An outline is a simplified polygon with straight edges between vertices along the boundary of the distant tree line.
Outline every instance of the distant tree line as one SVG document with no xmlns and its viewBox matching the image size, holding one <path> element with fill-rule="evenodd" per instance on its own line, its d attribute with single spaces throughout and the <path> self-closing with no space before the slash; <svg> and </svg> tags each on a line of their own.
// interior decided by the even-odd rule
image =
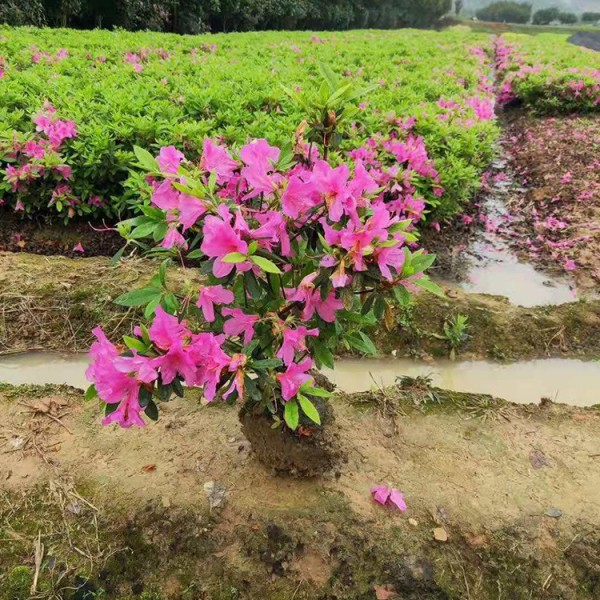
<svg viewBox="0 0 600 600">
<path fill-rule="evenodd" d="M 485 21 L 524 24 L 530 21 L 536 25 L 547 25 L 553 22 L 558 22 L 564 24 L 573 24 L 578 22 L 578 18 L 575 13 L 562 11 L 561 9 L 554 7 L 541 9 L 535 12 L 532 18 L 532 4 L 527 2 L 520 2 L 503 0 L 492 3 L 477 11 L 476 14 L 477 18 Z M 600 13 L 583 13 L 582 18 L 582 22 L 594 22 L 600 20 Z"/>
<path fill-rule="evenodd" d="M 532 4 L 528 3 L 521 3 L 513 1 L 500 1 L 488 5 L 476 12 L 477 19 L 493 22 L 504 22 L 522 24 L 528 23 L 531 17 L 532 9 Z"/>
<path fill-rule="evenodd" d="M 218 32 L 281 29 L 341 30 L 355 28 L 431 27 L 443 16 L 451 10 L 453 0 L 0 0 L 0 22 L 16 25 L 87 28 L 108 28 L 119 27 L 130 30 L 145 29 L 181 33 Z"/>
</svg>

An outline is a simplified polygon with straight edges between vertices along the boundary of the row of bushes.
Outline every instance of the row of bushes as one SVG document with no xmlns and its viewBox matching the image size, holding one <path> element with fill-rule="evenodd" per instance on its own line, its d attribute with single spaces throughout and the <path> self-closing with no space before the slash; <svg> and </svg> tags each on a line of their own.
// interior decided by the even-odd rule
<svg viewBox="0 0 600 600">
<path fill-rule="evenodd" d="M 507 34 L 496 42 L 498 59 L 496 67 L 502 81 L 499 99 L 501 103 L 517 101 L 538 113 L 553 114 L 574 112 L 585 113 L 600 113 L 600 55 L 571 44 L 565 44 L 565 35 L 544 33 L 534 36 Z"/>
<path fill-rule="evenodd" d="M 331 0 L 325 2 L 321 0 L 4 0 L 0 5 L 0 21 L 12 25 L 52 26 L 86 28 L 106 28 L 119 27 L 131 30 L 150 30 L 183 33 L 285 29 L 341 30 L 355 28 L 432 27 L 451 7 L 451 0 Z"/>
<path fill-rule="evenodd" d="M 378 31 L 326 34 L 265 32 L 182 37 L 174 34 L 0 28 L 0 53 L 4 75 L 0 83 L 0 196 L 10 208 L 22 205 L 35 215 L 77 215 L 112 219 L 130 210 L 139 199 L 140 180 L 130 173 L 135 145 L 153 152 L 161 146 L 174 145 L 192 159 L 199 157 L 205 137 L 219 138 L 236 148 L 253 138 L 265 138 L 273 145 L 291 148 L 296 128 L 307 116 L 307 107 L 289 96 L 282 86 L 307 94 L 319 93 L 322 81 L 318 64 L 326 63 L 352 88 L 369 88 L 368 94 L 361 100 L 339 145 L 346 152 L 359 147 L 368 138 L 405 122 L 413 134 L 421 137 L 440 174 L 444 196 L 431 198 L 440 214 L 450 214 L 468 200 L 489 157 L 497 131 L 489 111 L 488 98 L 481 96 L 480 83 L 485 77 L 480 57 L 468 49 L 489 42 L 488 36 L 466 32 Z M 28 141 L 44 146 L 55 128 L 66 141 L 54 150 L 43 174 L 54 177 L 28 182 L 34 175 L 23 152 L 43 153 Z M 70 126 L 52 124 L 47 133 L 34 131 L 33 117 L 47 113 L 46 101 L 56 109 L 48 118 L 75 123 L 77 136 L 65 138 Z M 71 168 L 67 189 L 56 184 L 63 162 Z"/>
</svg>

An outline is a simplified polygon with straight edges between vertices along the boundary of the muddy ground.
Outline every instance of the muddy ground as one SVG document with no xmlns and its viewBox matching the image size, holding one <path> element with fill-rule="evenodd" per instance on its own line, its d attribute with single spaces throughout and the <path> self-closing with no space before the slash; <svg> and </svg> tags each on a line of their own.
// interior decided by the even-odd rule
<svg viewBox="0 0 600 600">
<path fill-rule="evenodd" d="M 524 193 L 512 193 L 508 207 L 515 219 L 512 224 L 515 235 L 512 242 L 522 257 L 552 272 L 568 272 L 574 279 L 579 290 L 598 290 L 600 283 L 600 118 L 574 116 L 557 118 L 549 117 L 536 119 L 518 112 L 507 114 L 504 144 L 509 150 L 511 164 L 525 189 Z"/>
<path fill-rule="evenodd" d="M 0 354 L 28 350 L 87 351 L 91 342 L 91 330 L 97 325 L 103 326 L 111 340 L 130 332 L 133 324 L 139 316 L 134 309 L 125 309 L 114 304 L 113 300 L 125 291 L 144 286 L 154 273 L 155 264 L 141 259 L 126 260 L 114 266 L 105 258 L 76 259 L 20 254 L 0 253 Z M 396 324 L 388 331 L 384 325 L 371 333 L 381 353 L 423 357 L 449 355 L 450 348 L 443 334 L 444 323 L 456 314 L 466 314 L 469 318 L 471 337 L 457 350 L 461 358 L 493 358 L 497 360 L 513 360 L 554 356 L 593 357 L 600 355 L 600 301 L 578 302 L 556 306 L 533 308 L 513 307 L 506 299 L 487 295 L 467 294 L 446 285 L 447 297 L 442 299 L 425 292 L 417 296 L 414 304 L 396 312 Z M 197 287 L 200 281 L 198 270 L 175 267 L 169 271 L 168 280 L 180 291 Z"/>
<path fill-rule="evenodd" d="M 23 218 L 12 212 L 0 209 L 0 251 L 17 252 L 25 252 L 46 255 L 59 255 L 73 257 L 113 256 L 124 244 L 123 240 L 119 234 L 103 223 L 92 223 L 81 221 L 70 222 L 67 226 L 62 223 L 49 224 L 43 221 L 38 222 Z"/>
<path fill-rule="evenodd" d="M 235 409 L 223 406 L 201 406 L 193 396 L 168 404 L 159 421 L 142 430 L 123 431 L 100 427 L 96 403 L 85 403 L 80 393 L 66 388 L 0 387 L 0 599 L 28 599 L 38 558 L 37 598 L 251 599 L 373 599 L 377 598 L 444 599 L 530 598 L 593 599 L 600 595 L 600 411 L 555 405 L 515 406 L 484 396 L 450 394 L 413 384 L 372 394 L 338 395 L 333 399 L 340 445 L 348 460 L 327 477 L 305 480 L 277 477 L 256 461 L 241 433 Z M 402 514 L 373 503 L 368 489 L 382 482 L 403 490 L 409 510 Z"/>
<path fill-rule="evenodd" d="M 567 41 L 570 43 L 600 52 L 600 31 L 580 31 L 571 36 Z"/>
</svg>

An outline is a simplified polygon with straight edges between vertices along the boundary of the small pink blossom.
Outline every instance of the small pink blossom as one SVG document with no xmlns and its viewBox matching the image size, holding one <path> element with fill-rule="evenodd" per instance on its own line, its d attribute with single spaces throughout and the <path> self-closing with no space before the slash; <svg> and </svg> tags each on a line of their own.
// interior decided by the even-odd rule
<svg viewBox="0 0 600 600">
<path fill-rule="evenodd" d="M 232 317 L 225 321 L 223 331 L 230 336 L 241 336 L 243 333 L 243 344 L 246 345 L 250 343 L 254 335 L 254 325 L 258 322 L 259 317 L 255 315 L 248 315 L 238 308 L 233 309 L 223 308 L 222 315 Z"/>
<path fill-rule="evenodd" d="M 311 359 L 307 357 L 300 363 L 293 363 L 289 364 L 285 372 L 277 375 L 277 378 L 281 385 L 282 391 L 282 399 L 287 402 L 296 396 L 301 386 L 305 383 L 314 379 L 308 372 L 312 368 L 313 364 Z"/>
<path fill-rule="evenodd" d="M 375 501 L 382 505 L 395 506 L 400 512 L 404 512 L 408 509 L 403 494 L 395 488 L 389 488 L 386 486 L 376 486 L 371 489 L 372 496 Z"/>
<path fill-rule="evenodd" d="M 204 317 L 209 323 L 215 321 L 214 305 L 231 304 L 234 300 L 234 295 L 232 291 L 226 289 L 221 285 L 216 285 L 212 286 L 205 286 L 200 289 L 197 305 L 202 310 Z"/>
</svg>

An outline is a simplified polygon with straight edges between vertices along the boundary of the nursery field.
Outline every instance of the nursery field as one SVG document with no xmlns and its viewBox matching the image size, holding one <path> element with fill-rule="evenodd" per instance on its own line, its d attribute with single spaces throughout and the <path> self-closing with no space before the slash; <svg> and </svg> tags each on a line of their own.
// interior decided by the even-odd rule
<svg viewBox="0 0 600 600">
<path fill-rule="evenodd" d="M 461 26 L 441 31 L 262 32 L 196 36 L 0 27 L 0 600 L 460 600 L 594 600 L 600 597 L 600 75 L 600 53 L 569 44 L 563 33 L 489 35 Z"/>
</svg>

